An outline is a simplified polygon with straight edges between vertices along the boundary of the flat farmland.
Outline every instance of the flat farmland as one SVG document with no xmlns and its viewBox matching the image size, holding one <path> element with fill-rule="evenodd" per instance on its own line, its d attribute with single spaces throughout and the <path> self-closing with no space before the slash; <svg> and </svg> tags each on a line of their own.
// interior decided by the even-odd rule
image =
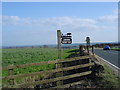
<svg viewBox="0 0 120 90">
<path fill-rule="evenodd" d="M 39 62 L 46 61 L 56 60 L 58 55 L 57 56 L 58 50 L 54 48 L 12 48 L 10 49 L 2 49 L 2 65 L 3 67 L 11 65 L 18 65 L 22 64 L 35 63 Z M 45 70 L 49 70 L 55 68 L 55 64 L 47 64 L 49 65 L 34 66 L 26 68 L 15 69 L 14 72 L 15 75 L 23 73 L 28 73 L 41 71 Z M 62 59 L 66 58 L 72 53 L 75 53 L 73 52 L 69 53 L 71 52 L 68 52 L 74 49 L 63 49 L 62 52 Z M 3 76 L 7 76 L 8 75 L 7 71 L 3 71 Z"/>
</svg>

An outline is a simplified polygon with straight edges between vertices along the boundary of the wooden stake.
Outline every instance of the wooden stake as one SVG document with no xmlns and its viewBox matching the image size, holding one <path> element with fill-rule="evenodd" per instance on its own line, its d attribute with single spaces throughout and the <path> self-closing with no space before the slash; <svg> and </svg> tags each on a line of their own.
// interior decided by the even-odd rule
<svg viewBox="0 0 120 90">
<path fill-rule="evenodd" d="M 88 54 L 89 54 L 89 50 L 90 44 L 90 38 L 88 37 L 86 37 L 86 45 Z"/>
<path fill-rule="evenodd" d="M 94 56 L 94 46 L 92 44 L 92 53 Z"/>
<path fill-rule="evenodd" d="M 58 59 L 61 59 L 61 31 L 59 30 L 57 30 L 57 34 L 58 42 Z"/>
<path fill-rule="evenodd" d="M 61 59 L 61 31 L 59 30 L 57 30 L 57 34 L 58 42 L 58 59 Z M 58 72 L 57 74 L 56 72 L 56 77 L 60 77 L 63 76 L 63 72 Z M 57 65 L 56 63 L 56 68 L 62 68 L 62 63 L 58 63 Z M 63 81 L 57 81 L 57 86 L 62 85 L 63 85 Z"/>
<path fill-rule="evenodd" d="M 79 55 L 82 56 L 84 55 L 83 50 L 83 46 L 80 45 L 79 48 Z"/>
<path fill-rule="evenodd" d="M 13 68 L 10 68 L 8 71 L 9 76 L 14 75 L 14 71 Z M 14 83 L 14 79 L 10 78 L 12 79 L 9 79 L 9 85 L 12 86 L 13 86 L 15 82 Z M 13 66 L 12 64 L 11 66 Z"/>
<path fill-rule="evenodd" d="M 87 52 L 89 55 L 89 46 L 87 46 Z"/>
</svg>

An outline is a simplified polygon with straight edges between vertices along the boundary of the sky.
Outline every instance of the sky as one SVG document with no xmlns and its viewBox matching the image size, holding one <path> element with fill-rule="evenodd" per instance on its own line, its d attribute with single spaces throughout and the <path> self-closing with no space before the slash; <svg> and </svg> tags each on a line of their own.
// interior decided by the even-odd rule
<svg viewBox="0 0 120 90">
<path fill-rule="evenodd" d="M 73 43 L 80 43 L 85 42 L 85 37 L 90 37 L 92 43 L 93 42 L 117 42 L 118 40 L 118 3 L 116 2 L 3 2 L 2 5 L 2 42 L 3 46 L 8 46 L 29 45 L 36 45 L 53 44 L 57 44 L 57 30 L 60 29 L 63 34 L 66 34 L 67 32 L 71 32 L 72 34 Z"/>
</svg>

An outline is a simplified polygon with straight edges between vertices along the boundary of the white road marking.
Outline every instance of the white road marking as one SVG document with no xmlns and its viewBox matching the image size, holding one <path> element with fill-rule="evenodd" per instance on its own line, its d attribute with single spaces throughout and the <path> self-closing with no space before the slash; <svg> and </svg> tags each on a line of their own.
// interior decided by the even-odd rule
<svg viewBox="0 0 120 90">
<path fill-rule="evenodd" d="M 120 68 L 109 62 L 99 56 L 99 58 L 106 62 L 117 69 L 120 70 Z"/>
<path fill-rule="evenodd" d="M 119 53 L 107 52 L 113 54 L 117 54 Z"/>
</svg>

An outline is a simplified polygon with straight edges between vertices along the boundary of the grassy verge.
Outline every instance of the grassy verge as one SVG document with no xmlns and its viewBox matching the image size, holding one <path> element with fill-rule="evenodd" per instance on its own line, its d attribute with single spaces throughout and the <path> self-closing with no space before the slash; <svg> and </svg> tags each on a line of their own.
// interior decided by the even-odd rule
<svg viewBox="0 0 120 90">
<path fill-rule="evenodd" d="M 120 79 L 115 75 L 113 73 L 109 67 L 105 65 L 104 66 L 104 70 L 105 68 L 104 73 L 101 73 L 102 81 L 101 79 L 102 86 L 100 87 L 109 88 L 120 88 L 119 83 Z"/>
<path fill-rule="evenodd" d="M 120 48 L 111 48 L 111 50 L 113 50 L 120 51 Z"/>
</svg>

